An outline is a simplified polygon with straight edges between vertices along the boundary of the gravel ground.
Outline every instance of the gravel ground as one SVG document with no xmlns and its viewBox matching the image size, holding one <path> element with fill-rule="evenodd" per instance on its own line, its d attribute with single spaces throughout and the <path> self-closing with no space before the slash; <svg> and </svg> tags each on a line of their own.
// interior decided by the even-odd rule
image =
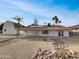
<svg viewBox="0 0 79 59">
<path fill-rule="evenodd" d="M 35 54 L 37 49 L 39 48 L 46 49 L 52 49 L 53 47 L 51 43 L 53 42 L 48 41 L 50 42 L 42 41 L 37 41 L 33 40 L 32 42 L 32 40 L 24 39 L 14 39 L 12 40 L 6 41 L 2 43 L 0 43 L 1 44 L 0 49 L 0 58 L 5 59 L 32 59 Z M 79 53 L 79 39 L 78 38 L 76 39 L 73 38 L 71 39 L 66 38 L 68 39 L 63 39 L 63 41 L 65 41 L 71 50 L 78 51 Z"/>
</svg>

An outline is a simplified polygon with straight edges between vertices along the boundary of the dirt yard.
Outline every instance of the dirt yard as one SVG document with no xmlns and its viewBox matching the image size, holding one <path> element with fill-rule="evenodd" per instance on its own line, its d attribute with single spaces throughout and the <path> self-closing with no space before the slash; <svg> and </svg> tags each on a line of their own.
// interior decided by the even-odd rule
<svg viewBox="0 0 79 59">
<path fill-rule="evenodd" d="M 23 39 L 13 39 L 13 40 L 1 43 L 0 44 L 1 44 L 0 47 L 0 59 L 2 58 L 3 59 L 32 59 L 35 54 L 37 49 L 39 48 L 46 49 L 53 49 L 53 45 L 51 43 L 53 42 L 51 41 L 46 42 L 48 41 L 42 41 L 41 40 L 39 41 L 35 40 L 31 41 L 33 40 Z M 78 51 L 79 53 L 79 39 L 77 38 L 68 38 L 64 39 L 60 39 L 62 40 L 67 43 L 67 44 L 71 50 Z"/>
</svg>

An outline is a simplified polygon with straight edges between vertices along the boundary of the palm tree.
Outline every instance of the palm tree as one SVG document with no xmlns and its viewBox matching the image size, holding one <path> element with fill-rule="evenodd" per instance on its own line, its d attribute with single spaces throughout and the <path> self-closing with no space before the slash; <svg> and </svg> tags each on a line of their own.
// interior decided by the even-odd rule
<svg viewBox="0 0 79 59">
<path fill-rule="evenodd" d="M 61 23 L 61 19 L 60 21 L 57 16 L 55 16 L 51 19 L 56 22 L 54 23 L 56 24 Z"/>
<path fill-rule="evenodd" d="M 15 17 L 12 17 L 18 22 L 17 29 L 17 36 L 21 35 L 20 34 L 20 22 L 24 19 L 18 16 Z"/>
</svg>

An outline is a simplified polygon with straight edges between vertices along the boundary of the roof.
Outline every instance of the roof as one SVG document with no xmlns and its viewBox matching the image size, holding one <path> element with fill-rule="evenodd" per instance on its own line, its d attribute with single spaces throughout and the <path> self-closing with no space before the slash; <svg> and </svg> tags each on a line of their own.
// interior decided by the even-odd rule
<svg viewBox="0 0 79 59">
<path fill-rule="evenodd" d="M 69 28 L 61 25 L 54 25 L 50 26 L 43 26 L 31 27 L 27 27 L 23 30 L 69 30 Z"/>
<path fill-rule="evenodd" d="M 12 22 L 14 24 L 15 28 L 18 28 L 18 23 Z M 25 28 L 25 26 L 21 24 L 20 23 L 20 28 Z"/>
<path fill-rule="evenodd" d="M 32 24 L 32 25 L 27 26 L 28 28 L 33 27 L 31 28 L 36 27 L 44 27 L 44 25 L 36 25 Z"/>
<path fill-rule="evenodd" d="M 6 22 L 13 23 L 16 29 L 17 27 L 18 29 L 18 23 L 17 23 L 10 21 L 6 21 L 5 24 Z M 25 28 L 25 26 L 21 24 L 20 23 L 20 28 Z"/>
<path fill-rule="evenodd" d="M 73 30 L 74 29 L 79 29 L 79 25 L 77 25 L 73 26 L 67 27 Z"/>
<path fill-rule="evenodd" d="M 55 30 L 71 30 L 69 28 L 61 25 L 53 25 L 49 27 L 48 28 L 48 29 Z"/>
</svg>

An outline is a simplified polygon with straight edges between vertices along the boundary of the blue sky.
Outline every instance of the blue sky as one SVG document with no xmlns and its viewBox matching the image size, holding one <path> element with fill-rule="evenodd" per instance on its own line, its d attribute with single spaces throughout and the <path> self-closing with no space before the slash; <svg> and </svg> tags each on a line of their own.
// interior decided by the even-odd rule
<svg viewBox="0 0 79 59">
<path fill-rule="evenodd" d="M 70 26 L 74 25 L 79 24 L 79 0 L 0 0 L 0 22 L 4 22 L 8 20 L 12 21 L 16 21 L 15 20 L 11 18 L 14 17 L 18 15 L 19 16 L 23 18 L 23 21 L 25 25 L 28 25 L 33 23 L 34 18 L 36 18 L 37 19 L 39 24 L 44 24 L 44 22 L 53 24 L 52 17 L 57 16 L 58 16 L 58 18 L 62 21 L 61 25 Z"/>
</svg>

